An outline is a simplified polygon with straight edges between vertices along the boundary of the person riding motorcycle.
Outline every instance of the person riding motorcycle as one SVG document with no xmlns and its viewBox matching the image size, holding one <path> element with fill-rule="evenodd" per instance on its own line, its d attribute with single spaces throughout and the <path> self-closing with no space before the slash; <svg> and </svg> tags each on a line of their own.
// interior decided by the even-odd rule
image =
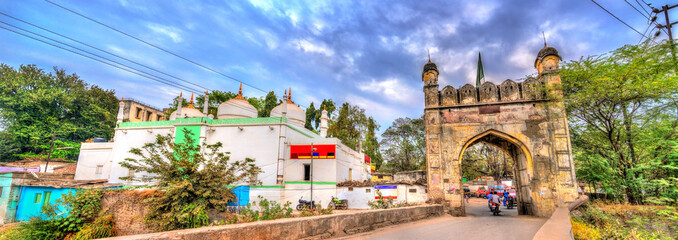
<svg viewBox="0 0 678 240">
<path fill-rule="evenodd" d="M 507 190 L 505 193 L 504 191 L 503 197 L 504 195 L 503 201 L 503 205 L 506 206 L 507 206 L 507 203 L 510 196 L 509 197 L 509 193 Z"/>
<path fill-rule="evenodd" d="M 497 207 L 500 212 L 501 212 L 501 202 L 500 195 L 495 192 L 493 192 L 491 197 L 491 201 L 496 204 L 497 204 Z"/>
</svg>

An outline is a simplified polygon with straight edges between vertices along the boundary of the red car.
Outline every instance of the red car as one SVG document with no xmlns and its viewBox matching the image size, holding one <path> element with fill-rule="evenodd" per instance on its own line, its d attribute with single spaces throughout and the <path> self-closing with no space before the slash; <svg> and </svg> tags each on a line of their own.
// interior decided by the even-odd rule
<svg viewBox="0 0 678 240">
<path fill-rule="evenodd" d="M 481 198 L 485 198 L 487 196 L 488 192 L 482 188 L 478 188 L 476 192 L 475 191 L 475 196 Z"/>
</svg>

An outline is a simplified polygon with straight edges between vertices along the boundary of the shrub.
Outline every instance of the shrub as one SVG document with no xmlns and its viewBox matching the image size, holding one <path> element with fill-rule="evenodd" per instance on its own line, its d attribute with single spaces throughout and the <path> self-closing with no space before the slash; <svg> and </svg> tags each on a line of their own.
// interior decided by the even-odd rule
<svg viewBox="0 0 678 240">
<path fill-rule="evenodd" d="M 112 237 L 116 235 L 115 223 L 113 215 L 111 214 L 105 216 L 97 218 L 93 223 L 87 224 L 83 227 L 81 231 L 69 238 L 69 240 L 85 240 L 103 238 Z"/>
</svg>

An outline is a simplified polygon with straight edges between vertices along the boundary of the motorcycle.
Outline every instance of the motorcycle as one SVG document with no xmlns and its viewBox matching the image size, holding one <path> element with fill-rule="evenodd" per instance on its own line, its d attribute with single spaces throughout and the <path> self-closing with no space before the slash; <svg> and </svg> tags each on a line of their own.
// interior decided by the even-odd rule
<svg viewBox="0 0 678 240">
<path fill-rule="evenodd" d="M 348 209 L 348 200 L 342 199 L 342 200 L 335 198 L 337 197 L 332 196 L 332 199 L 328 205 L 328 208 L 337 209 Z"/>
<path fill-rule="evenodd" d="M 315 210 L 315 201 L 309 201 L 303 200 L 303 196 L 299 199 L 299 203 L 296 207 L 297 210 L 300 211 L 305 208 L 307 209 L 314 210 Z"/>
<path fill-rule="evenodd" d="M 514 207 L 515 203 L 515 199 L 513 197 L 509 197 L 507 200 L 507 209 L 512 209 Z"/>
<path fill-rule="evenodd" d="M 494 216 L 499 216 L 500 211 L 499 209 L 499 205 L 493 202 L 489 203 L 491 204 L 491 210 Z"/>
</svg>

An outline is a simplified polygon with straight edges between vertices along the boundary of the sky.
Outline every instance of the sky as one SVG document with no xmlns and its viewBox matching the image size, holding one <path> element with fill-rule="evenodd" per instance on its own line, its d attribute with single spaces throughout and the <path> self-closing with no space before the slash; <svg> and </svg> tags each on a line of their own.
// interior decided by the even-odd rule
<svg viewBox="0 0 678 240">
<path fill-rule="evenodd" d="M 324 99 L 333 99 L 336 103 L 348 102 L 361 107 L 380 124 L 382 132 L 398 117 L 418 118 L 423 114 L 424 102 L 421 75 L 424 64 L 428 61 L 427 50 L 438 67 L 440 89 L 449 84 L 457 88 L 475 82 L 478 51 L 481 52 L 486 80 L 499 83 L 506 79 L 518 80 L 536 72 L 533 66 L 537 52 L 544 46 L 543 31 L 548 45 L 556 48 L 565 61 L 576 60 L 584 56 L 603 54 L 626 44 L 637 44 L 643 37 L 588 0 L 536 1 L 367 1 L 276 1 L 254 0 L 209 1 L 109 0 L 53 1 L 62 6 L 227 76 L 220 75 L 183 59 L 150 46 L 44 1 L 38 0 L 0 0 L 0 21 L 46 36 L 151 73 L 152 71 L 44 31 L 6 16 L 11 16 L 158 70 L 173 77 L 157 73 L 152 74 L 174 81 L 180 78 L 199 86 L 187 85 L 198 90 L 211 89 L 236 92 L 239 84 L 235 79 L 244 82 L 243 92 L 246 97 L 264 97 L 266 91 L 275 91 L 280 98 L 284 89 L 292 88 L 292 100 L 305 108 L 313 101 L 316 106 Z M 14 33 L 0 28 L 0 62 L 16 68 L 30 63 L 51 72 L 56 67 L 78 75 L 85 81 L 116 92 L 116 96 L 135 99 L 159 108 L 166 107 L 182 90 L 185 95 L 192 91 L 162 84 Z M 635 0 L 596 0 L 605 8 L 641 33 L 649 27 L 648 20 L 638 12 L 646 13 Z M 643 0 L 655 7 L 676 2 Z M 678 20 L 678 9 L 673 9 L 669 17 Z M 650 36 L 657 31 L 650 28 L 645 35 Z M 664 16 L 660 15 L 658 22 L 664 24 Z M 0 22 L 0 26 L 19 31 Z M 657 38 L 667 39 L 666 32 Z"/>
</svg>

